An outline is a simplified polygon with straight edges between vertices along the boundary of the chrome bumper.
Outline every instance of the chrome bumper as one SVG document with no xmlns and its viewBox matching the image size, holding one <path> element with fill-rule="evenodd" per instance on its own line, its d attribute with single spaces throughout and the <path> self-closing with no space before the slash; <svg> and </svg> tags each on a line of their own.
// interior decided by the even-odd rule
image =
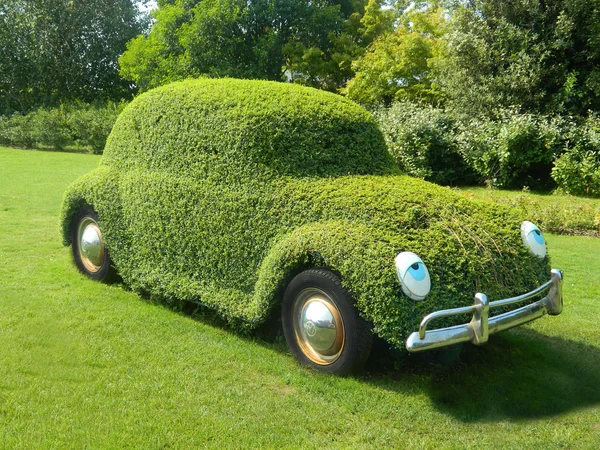
<svg viewBox="0 0 600 450">
<path fill-rule="evenodd" d="M 562 288 L 563 274 L 561 270 L 553 269 L 550 280 L 534 290 L 520 296 L 489 302 L 485 294 L 479 293 L 475 294 L 475 301 L 472 306 L 436 311 L 424 317 L 420 324 L 418 332 L 413 332 L 406 341 L 406 349 L 410 352 L 417 352 L 470 341 L 478 346 L 487 342 L 489 335 L 524 324 L 541 317 L 546 314 L 557 315 L 561 313 L 563 305 L 562 296 Z M 464 314 L 472 313 L 472 318 L 469 323 L 455 326 L 427 331 L 428 324 L 438 318 Z M 489 309 L 504 306 L 520 302 L 534 297 L 542 293 L 548 290 L 545 297 L 535 302 L 511 311 L 489 318 Z"/>
</svg>

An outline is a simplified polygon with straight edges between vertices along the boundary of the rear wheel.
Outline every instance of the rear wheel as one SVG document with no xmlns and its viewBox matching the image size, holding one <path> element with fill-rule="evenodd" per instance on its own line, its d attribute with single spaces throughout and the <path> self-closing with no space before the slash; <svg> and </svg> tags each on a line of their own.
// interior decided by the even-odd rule
<svg viewBox="0 0 600 450">
<path fill-rule="evenodd" d="M 90 278 L 100 281 L 107 281 L 114 273 L 111 267 L 111 262 L 109 254 L 105 244 L 105 240 L 100 228 L 98 216 L 92 207 L 86 206 L 79 210 L 73 220 L 71 230 L 71 239 L 73 255 L 75 263 L 79 270 Z"/>
<path fill-rule="evenodd" d="M 282 307 L 282 317 L 284 334 L 290 350 L 302 364 L 321 371 L 342 375 L 359 371 L 369 356 L 373 337 L 369 324 L 359 316 L 350 293 L 342 286 L 340 278 L 329 270 L 323 269 L 310 269 L 299 274 L 290 283 L 285 292 Z"/>
</svg>

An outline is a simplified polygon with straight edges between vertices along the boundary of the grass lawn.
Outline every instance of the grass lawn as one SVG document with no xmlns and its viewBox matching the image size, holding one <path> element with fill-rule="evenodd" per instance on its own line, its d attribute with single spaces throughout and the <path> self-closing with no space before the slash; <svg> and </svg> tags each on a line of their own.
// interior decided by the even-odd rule
<svg viewBox="0 0 600 450">
<path fill-rule="evenodd" d="M 479 198 L 500 201 L 504 199 L 511 199 L 517 196 L 528 196 L 537 201 L 544 206 L 548 206 L 553 205 L 561 207 L 565 207 L 576 203 L 585 207 L 596 208 L 600 206 L 600 200 L 593 198 L 578 197 L 570 195 L 562 194 L 543 193 L 519 190 L 506 190 L 482 187 L 465 187 L 459 189 L 470 194 L 475 198 Z"/>
<path fill-rule="evenodd" d="M 525 216 L 529 218 L 546 231 L 561 233 L 593 236 L 600 237 L 600 199 L 576 197 L 569 195 L 535 193 L 527 191 L 503 190 L 480 187 L 468 187 L 458 189 L 467 197 L 492 201 L 507 205 L 518 210 Z"/>
<path fill-rule="evenodd" d="M 0 448 L 189 448 L 193 447 L 384 448 L 598 448 L 600 433 L 600 239 L 586 237 L 546 236 L 554 265 L 566 271 L 564 314 L 495 336 L 483 347 L 466 346 L 460 361 L 443 365 L 443 357 L 396 355 L 380 350 L 361 377 L 343 379 L 313 372 L 300 367 L 280 339 L 261 332 L 246 338 L 216 325 L 210 318 L 190 317 L 145 300 L 117 285 L 102 285 L 79 275 L 70 259 L 70 249 L 62 247 L 58 229 L 58 212 L 65 185 L 98 164 L 98 156 L 0 148 Z"/>
</svg>

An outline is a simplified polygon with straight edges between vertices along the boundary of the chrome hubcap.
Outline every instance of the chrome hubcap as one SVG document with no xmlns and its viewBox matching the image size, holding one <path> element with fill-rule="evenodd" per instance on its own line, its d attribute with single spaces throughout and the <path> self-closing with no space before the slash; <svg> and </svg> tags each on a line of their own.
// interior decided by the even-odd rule
<svg viewBox="0 0 600 450">
<path fill-rule="evenodd" d="M 85 217 L 80 223 L 78 230 L 79 254 L 82 263 L 87 270 L 93 273 L 97 272 L 102 268 L 102 264 L 104 260 L 104 255 L 105 249 L 102 234 L 97 223 L 91 217 Z"/>
<path fill-rule="evenodd" d="M 317 288 L 303 290 L 294 301 L 294 331 L 297 342 L 305 355 L 312 361 L 318 364 L 325 365 L 335 362 L 339 357 L 343 349 L 345 340 L 344 325 L 339 311 L 327 294 Z"/>
</svg>

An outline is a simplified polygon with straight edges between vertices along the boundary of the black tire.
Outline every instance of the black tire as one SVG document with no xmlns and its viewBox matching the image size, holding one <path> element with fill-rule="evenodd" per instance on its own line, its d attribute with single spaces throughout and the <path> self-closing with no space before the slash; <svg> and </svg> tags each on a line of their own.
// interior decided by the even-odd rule
<svg viewBox="0 0 600 450">
<path fill-rule="evenodd" d="M 351 294 L 342 286 L 340 278 L 329 270 L 323 269 L 309 269 L 295 276 L 287 287 L 284 296 L 282 306 L 282 321 L 285 338 L 291 351 L 302 364 L 320 371 L 340 375 L 355 373 L 361 370 L 371 351 L 373 336 L 370 325 L 359 314 L 355 307 Z M 311 318 L 315 319 L 318 313 L 320 319 L 317 325 Z"/>
<path fill-rule="evenodd" d="M 100 227 L 98 215 L 94 209 L 90 206 L 83 206 L 77 213 L 72 220 L 71 229 L 71 244 L 74 261 L 79 271 L 94 280 L 108 282 L 114 278 L 115 273 Z M 83 233 L 87 228 L 91 234 L 99 238 L 100 247 L 97 254 L 90 255 L 90 250 L 86 251 L 85 246 L 82 242 L 82 237 Z"/>
</svg>

